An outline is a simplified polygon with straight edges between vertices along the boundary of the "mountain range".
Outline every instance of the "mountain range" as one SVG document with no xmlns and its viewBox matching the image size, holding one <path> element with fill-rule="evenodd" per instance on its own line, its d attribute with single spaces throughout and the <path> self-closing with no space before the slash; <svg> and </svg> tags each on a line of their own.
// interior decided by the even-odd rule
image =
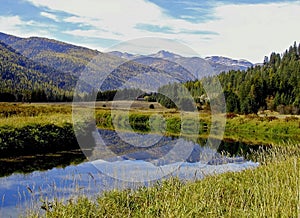
<svg viewBox="0 0 300 218">
<path fill-rule="evenodd" d="M 121 87 L 138 87 L 151 90 L 156 89 L 160 86 L 172 82 L 184 82 L 218 74 L 223 71 L 234 70 L 244 70 L 254 65 L 252 63 L 242 60 L 234 60 L 227 58 L 215 56 L 203 59 L 198 57 L 186 57 L 166 51 L 162 50 L 155 54 L 143 55 L 135 55 L 118 51 L 107 53 L 50 39 L 37 37 L 23 38 L 2 33 L 0 33 L 0 71 L 1 75 L 0 80 L 1 88 L 0 92 L 4 92 L 23 93 L 27 90 L 31 90 L 39 88 L 45 90 L 47 95 L 54 95 L 68 91 L 72 91 L 78 81 L 84 81 L 85 84 L 81 84 L 80 91 L 90 91 L 101 84 L 101 90 L 117 89 Z"/>
<path fill-rule="evenodd" d="M 218 74 L 222 72 L 227 72 L 231 70 L 240 70 L 242 71 L 257 65 L 243 59 L 237 60 L 226 57 L 219 56 L 215 56 L 205 57 L 204 59 L 197 57 L 184 57 L 178 54 L 172 53 L 168 51 L 162 50 L 160 50 L 160 51 L 154 54 L 144 55 L 137 55 L 131 54 L 126 52 L 114 51 L 107 53 L 121 58 L 122 58 L 130 60 L 137 60 L 143 58 L 155 58 L 167 60 L 180 64 L 182 63 L 186 63 L 191 64 L 193 61 L 196 65 L 202 62 L 203 64 L 203 60 L 207 61 L 211 66 L 213 70 L 213 74 Z M 193 68 L 197 67 L 198 66 L 194 66 Z"/>
</svg>

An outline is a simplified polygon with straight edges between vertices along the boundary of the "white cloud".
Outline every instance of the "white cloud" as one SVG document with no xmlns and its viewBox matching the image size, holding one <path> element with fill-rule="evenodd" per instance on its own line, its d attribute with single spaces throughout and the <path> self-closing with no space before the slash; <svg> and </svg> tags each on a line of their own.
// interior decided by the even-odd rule
<svg viewBox="0 0 300 218">
<path fill-rule="evenodd" d="M 74 0 L 70 3 L 66 1 L 56 0 L 27 0 L 39 6 L 45 6 L 53 10 L 64 11 L 74 15 L 74 17 L 67 18 L 65 22 L 71 22 L 92 27 L 90 30 L 69 30 L 64 33 L 87 37 L 109 38 L 123 41 L 134 38 L 151 36 L 175 39 L 183 42 L 201 54 L 201 56 L 214 55 L 222 55 L 237 58 L 241 58 L 250 60 L 254 62 L 261 62 L 264 56 L 269 54 L 273 51 L 281 52 L 296 40 L 300 41 L 300 30 L 297 26 L 300 19 L 300 2 L 292 3 L 260 4 L 226 5 L 218 5 L 214 10 L 215 15 L 218 19 L 208 21 L 204 23 L 193 23 L 182 19 L 178 19 L 168 16 L 164 10 L 151 2 L 144 0 L 132 0 L 128 1 L 120 0 L 108 1 L 88 0 L 83 3 L 81 0 Z M 149 32 L 135 28 L 137 24 L 148 24 L 160 26 L 167 26 L 174 30 L 178 34 Z M 207 35 L 193 34 L 196 31 L 210 31 L 219 33 L 219 35 Z"/>
<path fill-rule="evenodd" d="M 75 16 L 67 18 L 63 21 L 69 22 L 86 24 L 97 28 L 94 29 L 100 29 L 108 34 L 113 34 L 109 37 L 115 37 L 115 39 L 124 40 L 136 37 L 149 36 L 149 34 L 154 34 L 155 37 L 164 34 L 162 33 L 155 34 L 143 30 L 135 29 L 138 23 L 155 25 L 163 27 L 164 26 L 171 26 L 171 28 L 178 32 L 183 31 L 189 31 L 198 30 L 197 25 L 182 19 L 175 19 L 166 15 L 165 11 L 154 4 L 150 2 L 142 0 L 129 0 L 131 1 L 118 0 L 107 2 L 92 0 L 86 1 L 84 5 L 81 0 L 74 0 L 72 4 L 68 4 L 64 1 L 56 0 L 28 0 L 38 6 L 46 6 L 53 10 L 60 10 L 75 15 Z M 87 35 L 92 32 L 86 31 Z M 102 37 L 106 37 L 106 35 Z"/>
<path fill-rule="evenodd" d="M 36 22 L 38 21 L 31 20 L 27 21 L 23 21 L 19 16 L 0 16 L 0 30 L 5 33 L 15 35 L 21 37 L 39 36 L 44 37 L 50 37 L 54 38 L 52 34 L 48 31 L 54 27 L 47 24 Z"/>
<path fill-rule="evenodd" d="M 244 58 L 249 59 L 255 62 L 262 62 L 264 55 L 268 55 L 273 51 L 282 52 L 295 41 L 300 41 L 300 30 L 297 26 L 300 19 L 300 3 L 281 3 L 279 4 L 242 5 L 226 5 L 216 8 L 216 15 L 222 19 L 211 21 L 200 26 L 209 27 L 214 31 L 218 31 L 220 35 L 214 38 L 208 48 L 207 43 L 197 43 L 197 39 L 193 43 L 198 45 L 198 50 L 204 50 L 206 54 L 216 54 L 225 55 L 237 58 Z"/>
<path fill-rule="evenodd" d="M 45 12 L 41 12 L 40 14 L 45 17 L 53 20 L 57 22 L 59 22 L 59 20 L 56 15 L 55 15 L 51 13 Z"/>
<path fill-rule="evenodd" d="M 21 32 L 18 26 L 19 26 L 25 23 L 21 20 L 19 16 L 12 16 L 6 17 L 0 16 L 0 23 L 1 31 L 7 33 L 20 35 L 21 33 Z"/>
</svg>

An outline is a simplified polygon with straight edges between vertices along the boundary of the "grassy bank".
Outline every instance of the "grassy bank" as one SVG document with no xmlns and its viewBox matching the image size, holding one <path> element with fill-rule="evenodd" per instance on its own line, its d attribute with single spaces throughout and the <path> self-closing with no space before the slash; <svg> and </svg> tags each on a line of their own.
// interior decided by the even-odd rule
<svg viewBox="0 0 300 218">
<path fill-rule="evenodd" d="M 18 128 L 30 125 L 38 124 L 42 125 L 49 124 L 53 124 L 57 126 L 62 126 L 66 123 L 72 123 L 72 117 L 71 115 L 72 109 L 71 105 L 45 104 L 25 104 L 17 103 L 19 104 L 5 103 L 0 103 L 0 127 L 7 126 Z"/>
<path fill-rule="evenodd" d="M 57 151 L 59 143 L 60 148 L 69 150 L 78 148 L 72 125 L 72 104 L 13 104 L 5 103 L 0 105 L 0 144 L 1 154 L 8 154 L 12 153 L 16 155 L 26 152 L 34 151 L 53 152 Z M 201 113 L 197 114 L 189 113 L 184 113 L 184 123 L 181 119 L 181 114 L 174 110 L 163 110 L 160 108 L 154 110 L 148 109 L 143 105 L 143 110 L 139 110 L 136 104 L 136 108 L 130 110 L 129 115 L 121 108 L 117 111 L 111 112 L 110 108 L 97 106 L 95 114 L 96 125 L 100 128 L 107 129 L 116 129 L 127 131 L 132 129 L 137 132 L 148 133 L 146 132 L 162 133 L 164 129 L 168 135 L 176 135 L 188 133 L 185 135 L 194 134 L 195 139 L 199 137 L 203 139 L 207 138 L 211 125 L 211 116 L 206 113 Z M 226 130 L 224 136 L 226 140 L 231 140 L 253 144 L 283 144 L 292 140 L 299 141 L 300 129 L 300 119 L 296 117 L 289 117 L 279 118 L 272 116 L 267 116 L 261 117 L 254 115 L 231 115 L 227 116 Z M 195 123 L 195 116 L 198 116 L 199 126 L 199 131 L 195 133 L 196 126 Z M 182 131 L 183 126 L 184 132 Z"/>
<path fill-rule="evenodd" d="M 96 124 L 99 128 L 110 129 L 117 129 L 126 131 L 132 129 L 137 132 L 142 132 L 146 133 L 151 131 L 153 133 L 161 133 L 162 130 L 168 134 L 175 135 L 193 133 L 197 135 L 207 133 L 209 129 L 210 121 L 210 116 L 206 114 L 198 115 L 200 114 L 187 113 L 182 116 L 178 113 L 158 113 L 158 114 L 149 112 L 143 113 L 135 111 L 131 111 L 130 113 L 119 111 L 113 114 L 109 111 L 105 111 L 97 110 L 96 113 Z M 198 116 L 199 126 L 196 125 L 196 121 L 195 116 Z M 195 133 L 195 129 L 199 129 L 199 131 Z"/>
<path fill-rule="evenodd" d="M 300 118 L 293 116 L 288 116 L 280 118 L 273 116 L 242 115 L 235 115 L 235 116 L 227 118 L 225 137 L 240 141 L 255 143 L 273 144 L 276 145 L 281 144 L 285 144 L 289 142 L 300 142 Z"/>
<path fill-rule="evenodd" d="M 252 155 L 253 159 L 260 162 L 261 166 L 254 170 L 248 170 L 237 173 L 226 173 L 221 175 L 211 176 L 199 181 L 187 182 L 183 182 L 173 178 L 148 188 L 141 188 L 137 190 L 111 191 L 99 196 L 95 201 L 83 196 L 75 201 L 68 201 L 66 204 L 61 201 L 55 201 L 50 203 L 51 207 L 47 208 L 44 215 L 31 211 L 28 217 L 90 217 L 298 217 L 300 212 L 299 208 L 300 200 L 300 146 L 289 145 L 287 146 L 276 147 L 271 150 L 256 153 Z"/>
<path fill-rule="evenodd" d="M 255 115 L 235 115 L 233 116 L 228 116 L 226 120 L 226 127 L 224 137 L 229 140 L 233 140 L 253 144 L 274 144 L 272 145 L 284 144 L 288 142 L 300 142 L 300 119 L 294 116 L 290 116 L 279 118 L 272 116 L 266 116 L 262 117 Z M 181 114 L 173 112 L 155 114 L 150 112 L 146 113 L 130 111 L 128 121 L 133 129 L 138 132 L 146 132 L 153 131 L 165 128 L 167 134 L 174 135 L 179 135 L 182 131 L 182 127 Z M 99 128 L 110 129 L 114 129 L 115 124 L 120 129 L 127 130 L 130 129 L 126 125 L 126 118 L 128 114 L 123 112 L 119 112 L 113 115 L 108 111 L 98 110 L 96 113 L 96 123 Z M 211 126 L 211 119 L 210 115 L 201 113 L 196 115 L 192 113 L 185 115 L 185 126 L 191 126 L 191 130 L 194 130 L 195 116 L 199 116 L 199 131 L 197 135 L 204 138 L 208 136 Z"/>
<path fill-rule="evenodd" d="M 62 151 L 68 151 L 75 150 L 80 148 L 77 142 L 77 138 L 75 134 L 72 122 L 71 109 L 72 109 L 71 105 L 59 105 L 53 104 L 49 105 L 45 104 L 17 104 L 1 103 L 0 108 L 0 158 L 19 157 L 29 155 L 45 154 Z M 91 134 L 91 132 L 87 131 L 92 125 L 88 123 L 83 123 L 77 126 L 78 130 L 78 137 L 87 137 L 87 134 Z M 94 145 L 92 144 L 86 146 L 90 148 Z"/>
</svg>

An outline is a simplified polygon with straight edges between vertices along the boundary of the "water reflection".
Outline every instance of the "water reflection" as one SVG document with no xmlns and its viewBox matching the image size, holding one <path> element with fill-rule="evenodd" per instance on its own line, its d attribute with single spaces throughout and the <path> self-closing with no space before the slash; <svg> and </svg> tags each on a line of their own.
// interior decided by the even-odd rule
<svg viewBox="0 0 300 218">
<path fill-rule="evenodd" d="M 28 173 L 36 171 L 44 171 L 59 166 L 64 167 L 68 166 L 72 164 L 78 164 L 83 162 L 86 158 L 82 152 L 79 148 L 78 150 L 67 151 L 57 152 L 58 153 L 41 154 L 33 156 L 23 156 L 16 158 L 0 158 L 0 177 L 8 176 L 14 173 Z"/>
<path fill-rule="evenodd" d="M 182 144 L 187 144 L 192 142 L 192 150 L 188 157 L 184 161 L 192 163 L 200 161 L 200 155 L 204 153 L 202 145 L 206 144 L 206 138 L 179 138 L 175 136 L 167 136 L 161 137 L 160 141 L 155 146 L 147 147 L 135 147 L 130 144 L 123 141 L 118 137 L 118 134 L 110 130 L 99 130 L 100 133 L 105 141 L 106 146 L 113 152 L 114 156 L 107 155 L 97 147 L 93 153 L 93 156 L 101 151 L 101 157 L 89 156 L 90 160 L 96 160 L 100 159 L 109 161 L 124 160 L 140 160 L 149 161 L 160 158 L 167 154 L 175 144 L 175 140 L 179 139 Z M 76 149 L 78 150 L 55 152 L 57 153 L 41 154 L 33 156 L 23 156 L 16 158 L 0 158 L 0 177 L 8 176 L 14 173 L 30 173 L 36 171 L 43 171 L 51 169 L 55 167 L 65 167 L 74 164 L 78 164 L 87 160 L 81 149 Z M 270 148 L 270 145 L 264 145 L 248 144 L 227 139 L 222 141 L 217 151 L 219 153 L 215 153 L 215 158 L 220 158 L 219 154 L 224 153 L 231 157 L 237 156 L 246 158 L 248 154 L 261 148 Z M 233 162 L 228 157 L 226 162 Z M 165 162 L 164 163 L 160 162 L 161 165 L 169 164 Z M 131 132 L 126 134 L 130 136 Z M 222 161 L 224 163 L 224 156 Z M 241 161 L 244 158 L 240 158 Z"/>
<path fill-rule="evenodd" d="M 238 171 L 258 166 L 258 163 L 251 162 L 240 156 L 234 157 L 233 151 L 238 151 L 247 146 L 238 144 L 238 148 L 233 149 L 231 145 L 237 145 L 230 142 L 221 142 L 220 151 L 227 151 L 233 156 L 229 157 L 225 157 L 206 147 L 203 147 L 196 142 L 205 142 L 204 139 L 190 139 L 178 138 L 169 136 L 161 137 L 158 143 L 150 147 L 135 147 L 119 139 L 115 132 L 106 130 L 99 130 L 103 137 L 106 145 L 113 152 L 114 156 L 111 156 L 101 153 L 101 147 L 96 146 L 91 157 L 95 157 L 100 154 L 103 158 L 81 163 L 85 159 L 81 152 L 77 151 L 33 157 L 24 158 L 19 164 L 17 158 L 12 165 L 8 160 L 1 162 L 2 166 L 1 173 L 8 176 L 0 178 L 0 196 L 2 199 L 2 203 L 0 211 L 0 217 L 16 216 L 21 213 L 24 213 L 24 208 L 36 207 L 36 209 L 40 208 L 43 204 L 39 199 L 68 199 L 81 194 L 92 196 L 107 190 L 117 188 L 121 189 L 128 188 L 136 188 L 143 185 L 147 186 L 152 184 L 159 173 L 165 178 L 172 176 L 177 176 L 182 179 L 200 179 L 207 175 L 232 171 Z M 178 163 L 163 161 L 164 156 L 169 153 L 178 141 L 183 145 L 189 145 L 192 151 L 188 158 Z M 20 172 L 32 172 L 26 174 L 16 173 L 10 174 L 17 171 Z M 210 155 L 210 159 L 203 157 L 206 153 Z M 67 166 L 73 162 L 81 164 Z M 143 176 L 151 179 L 149 180 L 142 180 Z M 120 175 L 124 175 L 122 180 L 118 179 Z M 152 160 L 161 160 L 156 162 Z"/>
</svg>

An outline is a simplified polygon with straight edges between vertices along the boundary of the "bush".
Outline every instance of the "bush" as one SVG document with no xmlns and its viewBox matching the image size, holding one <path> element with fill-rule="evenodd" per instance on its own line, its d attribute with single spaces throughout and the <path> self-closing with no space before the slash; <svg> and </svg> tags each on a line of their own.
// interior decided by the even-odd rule
<svg viewBox="0 0 300 218">
<path fill-rule="evenodd" d="M 27 155 L 44 154 L 61 151 L 66 151 L 80 148 L 78 144 L 72 124 L 67 123 L 62 126 L 57 126 L 53 124 L 48 124 L 44 125 L 38 124 L 28 125 L 20 128 L 8 127 L 0 127 L 0 157 L 13 157 Z M 80 134 L 76 136 L 81 137 L 91 138 L 86 134 L 91 134 L 90 127 L 89 125 L 85 125 Z M 89 142 L 89 147 L 94 146 L 93 142 Z"/>
<path fill-rule="evenodd" d="M 236 117 L 238 116 L 234 113 L 227 113 L 226 116 L 226 118 L 231 119 Z"/>
<path fill-rule="evenodd" d="M 149 116 L 148 115 L 136 114 L 130 114 L 129 118 L 129 122 L 133 129 L 139 131 L 146 132 L 150 131 L 149 118 Z"/>
<path fill-rule="evenodd" d="M 285 122 L 289 122 L 292 121 L 290 122 L 295 121 L 299 120 L 299 118 L 294 116 L 289 116 L 291 117 L 285 117 Z"/>
<path fill-rule="evenodd" d="M 270 122 L 271 121 L 279 119 L 278 118 L 274 116 L 266 116 L 265 119 L 266 120 Z"/>
</svg>

